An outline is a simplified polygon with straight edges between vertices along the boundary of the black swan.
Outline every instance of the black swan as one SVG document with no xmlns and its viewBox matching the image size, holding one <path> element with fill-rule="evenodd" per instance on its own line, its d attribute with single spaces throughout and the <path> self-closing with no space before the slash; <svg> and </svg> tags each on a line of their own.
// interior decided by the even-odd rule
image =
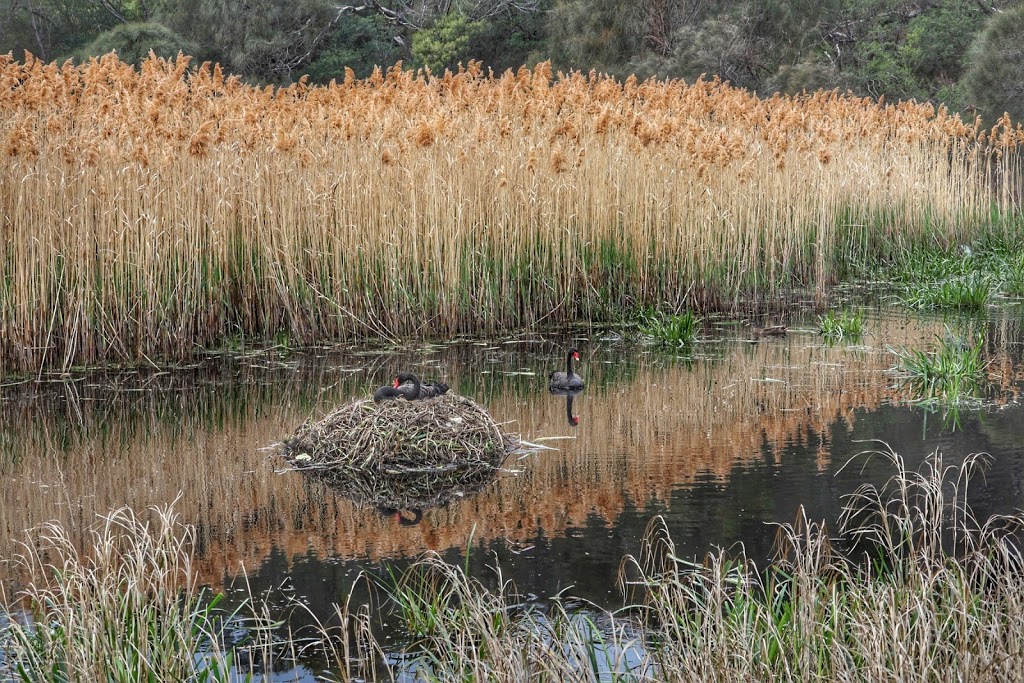
<svg viewBox="0 0 1024 683">
<path fill-rule="evenodd" d="M 385 385 L 380 387 L 374 392 L 373 397 L 374 402 L 380 402 L 386 400 L 394 400 L 400 398 L 408 398 L 404 392 L 393 385 Z"/>
<path fill-rule="evenodd" d="M 557 371 L 550 374 L 549 390 L 581 389 L 584 387 L 584 381 L 582 377 L 574 373 L 573 368 L 573 360 L 579 361 L 580 357 L 577 350 L 574 348 L 568 350 L 566 360 L 567 368 L 566 372 Z"/>
<path fill-rule="evenodd" d="M 449 390 L 449 385 L 445 383 L 436 383 L 431 381 L 425 382 L 420 382 L 416 375 L 409 373 L 401 373 L 395 378 L 394 387 L 404 393 L 406 400 L 428 399 L 443 395 Z M 405 386 L 406 382 L 412 382 L 411 388 Z"/>
</svg>

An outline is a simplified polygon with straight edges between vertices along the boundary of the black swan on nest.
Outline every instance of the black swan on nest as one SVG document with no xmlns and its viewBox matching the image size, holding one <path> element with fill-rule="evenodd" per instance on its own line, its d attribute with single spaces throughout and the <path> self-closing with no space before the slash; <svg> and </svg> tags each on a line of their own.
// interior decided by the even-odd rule
<svg viewBox="0 0 1024 683">
<path fill-rule="evenodd" d="M 395 380 L 395 387 L 406 394 L 407 400 L 419 400 L 432 398 L 440 396 L 446 393 L 449 389 L 449 385 L 445 383 L 435 382 L 431 381 L 421 382 L 416 375 L 409 373 L 400 373 Z M 412 383 L 412 389 L 404 386 L 410 382 Z"/>
<path fill-rule="evenodd" d="M 404 398 L 409 401 L 433 398 L 445 394 L 449 389 L 449 385 L 445 383 L 421 382 L 416 375 L 409 373 L 401 373 L 395 377 L 391 386 L 386 385 L 377 389 L 373 396 L 374 402 Z"/>
</svg>

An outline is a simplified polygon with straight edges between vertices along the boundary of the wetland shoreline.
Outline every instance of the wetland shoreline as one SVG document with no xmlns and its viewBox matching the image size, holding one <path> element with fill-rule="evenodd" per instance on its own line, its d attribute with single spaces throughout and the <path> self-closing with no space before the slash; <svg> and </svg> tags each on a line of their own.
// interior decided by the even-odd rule
<svg viewBox="0 0 1024 683">
<path fill-rule="evenodd" d="M 640 83 L 579 74 L 554 77 L 547 66 L 486 78 L 476 66 L 437 78 L 396 70 L 327 87 L 254 88 L 188 61 L 149 60 L 138 71 L 110 56 L 78 67 L 0 60 L 0 101 L 10 129 L 0 192 L 7 224 L 0 260 L 0 476 L 0 548 L 36 531 L 8 571 L 33 575 L 38 585 L 4 578 L 0 667 L 22 680 L 257 679 L 281 667 L 301 677 L 463 680 L 738 679 L 747 680 L 1019 680 L 1024 627 L 1018 516 L 993 506 L 970 518 L 965 481 L 982 461 L 966 444 L 998 445 L 998 501 L 1017 504 L 1022 458 L 1013 417 L 1021 390 L 1021 320 L 1017 311 L 990 321 L 993 303 L 1024 297 L 1023 131 L 1004 120 L 990 131 L 919 103 L 885 104 L 829 93 L 762 99 L 717 81 Z M 558 450 L 517 465 L 484 487 L 398 522 L 275 468 L 262 450 L 309 418 L 410 366 L 432 372 Z M 607 339 L 582 339 L 588 388 L 575 405 L 550 400 L 540 385 L 571 333 L 535 334 L 506 350 L 507 333 L 574 324 L 614 331 Z M 939 441 L 932 456 L 881 453 L 894 478 L 867 466 L 855 476 L 841 466 L 857 439 L 895 435 L 899 453 Z M 315 627 L 310 656 L 304 634 L 270 632 L 279 610 L 305 610 L 307 626 L 329 616 L 338 603 L 341 632 Z M 750 325 L 794 325 L 788 336 L 738 332 L 714 313 L 755 309 Z M 839 294 L 839 284 L 865 280 L 896 314 Z M 819 521 L 826 517 L 870 548 L 846 556 Z M 477 557 L 486 552 L 527 585 L 519 592 Z M 292 601 L 269 604 L 265 596 L 304 573 Z M 234 344 L 257 347 L 210 367 L 209 355 Z M 618 566 L 626 612 L 606 608 Z M 764 523 L 781 525 L 779 555 L 770 560 Z M 458 339 L 466 354 L 431 342 L 413 352 L 407 340 Z M 367 339 L 375 344 L 333 357 L 332 344 Z M 241 573 L 247 581 L 243 598 L 218 586 Z M 726 541 L 748 544 L 749 552 L 708 552 Z M 384 619 L 400 625 L 389 643 L 381 633 Z M 580 585 L 581 610 L 564 585 Z"/>
</svg>

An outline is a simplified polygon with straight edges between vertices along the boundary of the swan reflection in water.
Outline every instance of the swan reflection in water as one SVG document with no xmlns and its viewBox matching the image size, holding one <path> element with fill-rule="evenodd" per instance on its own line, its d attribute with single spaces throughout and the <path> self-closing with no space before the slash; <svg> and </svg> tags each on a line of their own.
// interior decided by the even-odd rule
<svg viewBox="0 0 1024 683">
<path fill-rule="evenodd" d="M 402 526 L 416 526 L 422 521 L 423 513 L 421 509 L 417 508 L 413 508 L 406 510 L 412 514 L 412 518 L 405 517 L 402 510 L 382 505 L 377 507 L 377 512 L 383 517 L 388 518 L 394 516 L 397 522 Z"/>
<path fill-rule="evenodd" d="M 573 403 L 576 396 L 582 392 L 582 389 L 562 389 L 550 388 L 550 392 L 555 395 L 562 395 L 566 397 L 566 416 L 568 425 L 572 427 L 578 426 L 580 420 L 579 416 L 573 414 Z"/>
</svg>

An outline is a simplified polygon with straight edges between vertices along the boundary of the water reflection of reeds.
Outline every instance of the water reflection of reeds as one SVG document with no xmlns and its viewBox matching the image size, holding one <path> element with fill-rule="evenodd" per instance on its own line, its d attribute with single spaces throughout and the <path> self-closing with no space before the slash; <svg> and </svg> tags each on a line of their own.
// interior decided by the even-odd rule
<svg viewBox="0 0 1024 683">
<path fill-rule="evenodd" d="M 788 445 L 803 444 L 817 449 L 820 469 L 830 464 L 828 435 L 835 424 L 853 425 L 857 411 L 901 396 L 887 370 L 894 364 L 886 346 L 923 346 L 943 330 L 941 321 L 874 320 L 866 346 L 830 348 L 799 331 L 783 339 L 724 342 L 713 358 L 685 364 L 623 344 L 595 345 L 583 350 L 588 389 L 574 400 L 580 426 L 567 426 L 564 398 L 545 392 L 546 371 L 557 365 L 558 350 L 548 345 L 452 346 L 423 355 L 322 353 L 286 362 L 268 354 L 168 372 L 137 371 L 65 381 L 6 386 L 0 408 L 0 477 L 0 546 L 6 550 L 22 530 L 55 518 L 72 529 L 83 529 L 95 516 L 124 505 L 138 509 L 175 500 L 185 522 L 195 523 L 207 580 L 260 564 L 275 548 L 289 557 L 306 554 L 383 558 L 463 546 L 472 538 L 526 543 L 541 535 L 558 536 L 596 516 L 610 523 L 628 507 L 669 501 L 672 492 L 700 480 L 728 477 L 737 467 L 775 456 Z M 425 512 L 423 524 L 402 528 L 372 507 L 361 507 L 280 467 L 267 447 L 295 429 L 306 417 L 375 388 L 395 367 L 411 367 L 453 383 L 453 390 L 475 396 L 496 418 L 531 441 L 541 440 L 560 449 L 505 463 L 506 472 L 480 493 Z M 993 379 L 1007 388 L 1022 377 L 1012 346 L 1019 337 L 1017 325 L 991 327 L 988 339 Z"/>
</svg>

